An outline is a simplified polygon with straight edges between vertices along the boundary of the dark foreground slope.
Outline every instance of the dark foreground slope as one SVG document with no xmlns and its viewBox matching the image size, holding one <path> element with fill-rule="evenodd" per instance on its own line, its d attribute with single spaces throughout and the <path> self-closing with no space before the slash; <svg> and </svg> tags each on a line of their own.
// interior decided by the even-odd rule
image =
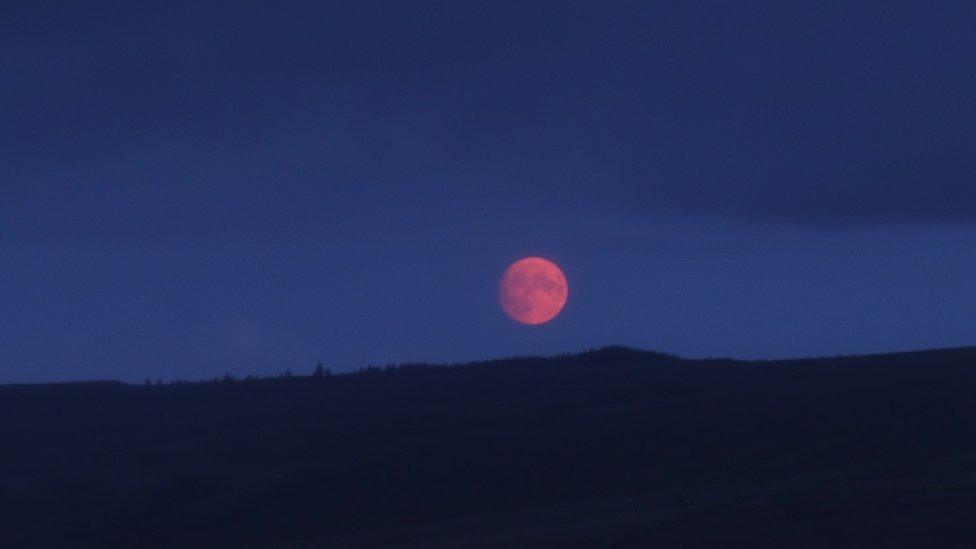
<svg viewBox="0 0 976 549">
<path fill-rule="evenodd" d="M 0 387 L 0 546 L 241 547 L 556 547 L 565 546 L 976 547 L 976 349 L 785 362 L 684 361 L 660 355 L 613 348 L 569 358 L 500 361 L 456 367 L 412 367 L 319 379 L 303 378 L 147 387 L 108 383 Z"/>
</svg>

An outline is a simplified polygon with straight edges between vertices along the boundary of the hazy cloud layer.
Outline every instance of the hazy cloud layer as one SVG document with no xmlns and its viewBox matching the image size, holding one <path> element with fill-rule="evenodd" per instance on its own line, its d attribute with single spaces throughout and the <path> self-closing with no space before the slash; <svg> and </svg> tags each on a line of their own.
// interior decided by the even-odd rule
<svg viewBox="0 0 976 549">
<path fill-rule="evenodd" d="M 0 227 L 6 240 L 45 238 L 326 237 L 457 225 L 478 233 L 498 219 L 516 222 L 532 208 L 569 216 L 713 215 L 757 221 L 826 224 L 973 221 L 976 203 L 972 198 L 976 83 L 976 16 L 969 3 L 891 4 L 877 8 L 781 3 L 654 6 L 633 1 L 609 8 L 589 2 L 488 3 L 446 2 L 414 3 L 357 1 L 246 5 L 210 2 L 3 8 L 0 161 L 4 165 Z"/>
</svg>

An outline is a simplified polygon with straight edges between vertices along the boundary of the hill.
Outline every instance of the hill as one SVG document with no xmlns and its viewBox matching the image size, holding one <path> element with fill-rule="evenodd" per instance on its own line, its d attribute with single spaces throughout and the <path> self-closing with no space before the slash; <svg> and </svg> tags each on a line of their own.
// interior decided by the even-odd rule
<svg viewBox="0 0 976 549">
<path fill-rule="evenodd" d="M 613 347 L 576 355 L 502 360 L 454 366 L 411 365 L 346 375 L 135 386 L 112 382 L 0 386 L 0 517 L 0 545 L 7 547 L 568 547 L 731 546 L 808 547 L 968 547 L 976 538 L 976 347 L 884 355 L 784 361 L 685 360 L 672 356 Z"/>
</svg>

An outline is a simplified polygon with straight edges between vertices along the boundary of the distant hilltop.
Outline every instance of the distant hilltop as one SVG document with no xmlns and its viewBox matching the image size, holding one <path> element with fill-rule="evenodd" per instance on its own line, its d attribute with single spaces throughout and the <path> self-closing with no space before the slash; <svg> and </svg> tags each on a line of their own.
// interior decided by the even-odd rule
<svg viewBox="0 0 976 549">
<path fill-rule="evenodd" d="M 101 385 L 183 385 L 190 383 L 211 383 L 237 381 L 260 381 L 313 379 L 340 376 L 344 377 L 408 371 L 466 368 L 538 366 L 576 366 L 598 364 L 606 366 L 617 365 L 670 365 L 681 364 L 691 366 L 718 365 L 753 366 L 788 365 L 810 367 L 826 367 L 842 365 L 859 365 L 882 363 L 903 364 L 915 361 L 963 361 L 976 360 L 976 346 L 855 355 L 840 355 L 825 357 L 769 359 L 699 358 L 684 358 L 674 354 L 619 345 L 610 345 L 578 352 L 546 356 L 518 356 L 465 362 L 443 363 L 408 362 L 397 364 L 379 365 L 368 365 L 352 371 L 335 373 L 319 364 L 308 373 L 296 373 L 290 370 L 266 376 L 249 376 L 238 378 L 229 374 L 208 380 L 148 380 L 141 384 L 132 384 L 109 380 L 76 381 L 70 382 L 0 384 L 0 387 L 56 385 L 84 385 L 94 387 Z"/>
<path fill-rule="evenodd" d="M 795 546 L 809 532 L 817 532 L 817 546 L 956 546 L 971 539 L 976 483 L 972 474 L 976 445 L 976 347 L 879 355 L 778 361 L 697 360 L 615 346 L 570 355 L 512 358 L 458 365 L 408 364 L 329 376 L 324 367 L 309 375 L 142 386 L 103 382 L 0 387 L 0 437 L 9 443 L 0 454 L 0 514 L 17 527 L 0 530 L 0 545 L 7 547 L 272 547 L 509 546 L 514 538 L 523 546 Z"/>
</svg>

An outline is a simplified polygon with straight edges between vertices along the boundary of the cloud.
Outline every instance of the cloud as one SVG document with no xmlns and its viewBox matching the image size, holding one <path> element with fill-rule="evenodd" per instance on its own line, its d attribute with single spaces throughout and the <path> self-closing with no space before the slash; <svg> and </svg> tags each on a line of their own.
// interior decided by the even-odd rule
<svg viewBox="0 0 976 549">
<path fill-rule="evenodd" d="M 753 9 L 634 6 L 601 7 L 580 1 L 526 6 L 363 2 L 295 3 L 276 8 L 199 3 L 113 6 L 98 3 L 61 14 L 27 6 L 12 13 L 13 31 L 4 37 L 0 160 L 8 171 L 0 193 L 0 228 L 5 239 L 254 237 L 267 236 L 330 238 L 459 226 L 479 230 L 493 220 L 518 221 L 530 207 L 570 219 L 591 216 L 704 215 L 759 222 L 835 225 L 973 221 L 976 205 L 972 199 L 976 71 L 971 13 L 916 9 L 909 6 L 804 8 L 773 3 Z"/>
</svg>

